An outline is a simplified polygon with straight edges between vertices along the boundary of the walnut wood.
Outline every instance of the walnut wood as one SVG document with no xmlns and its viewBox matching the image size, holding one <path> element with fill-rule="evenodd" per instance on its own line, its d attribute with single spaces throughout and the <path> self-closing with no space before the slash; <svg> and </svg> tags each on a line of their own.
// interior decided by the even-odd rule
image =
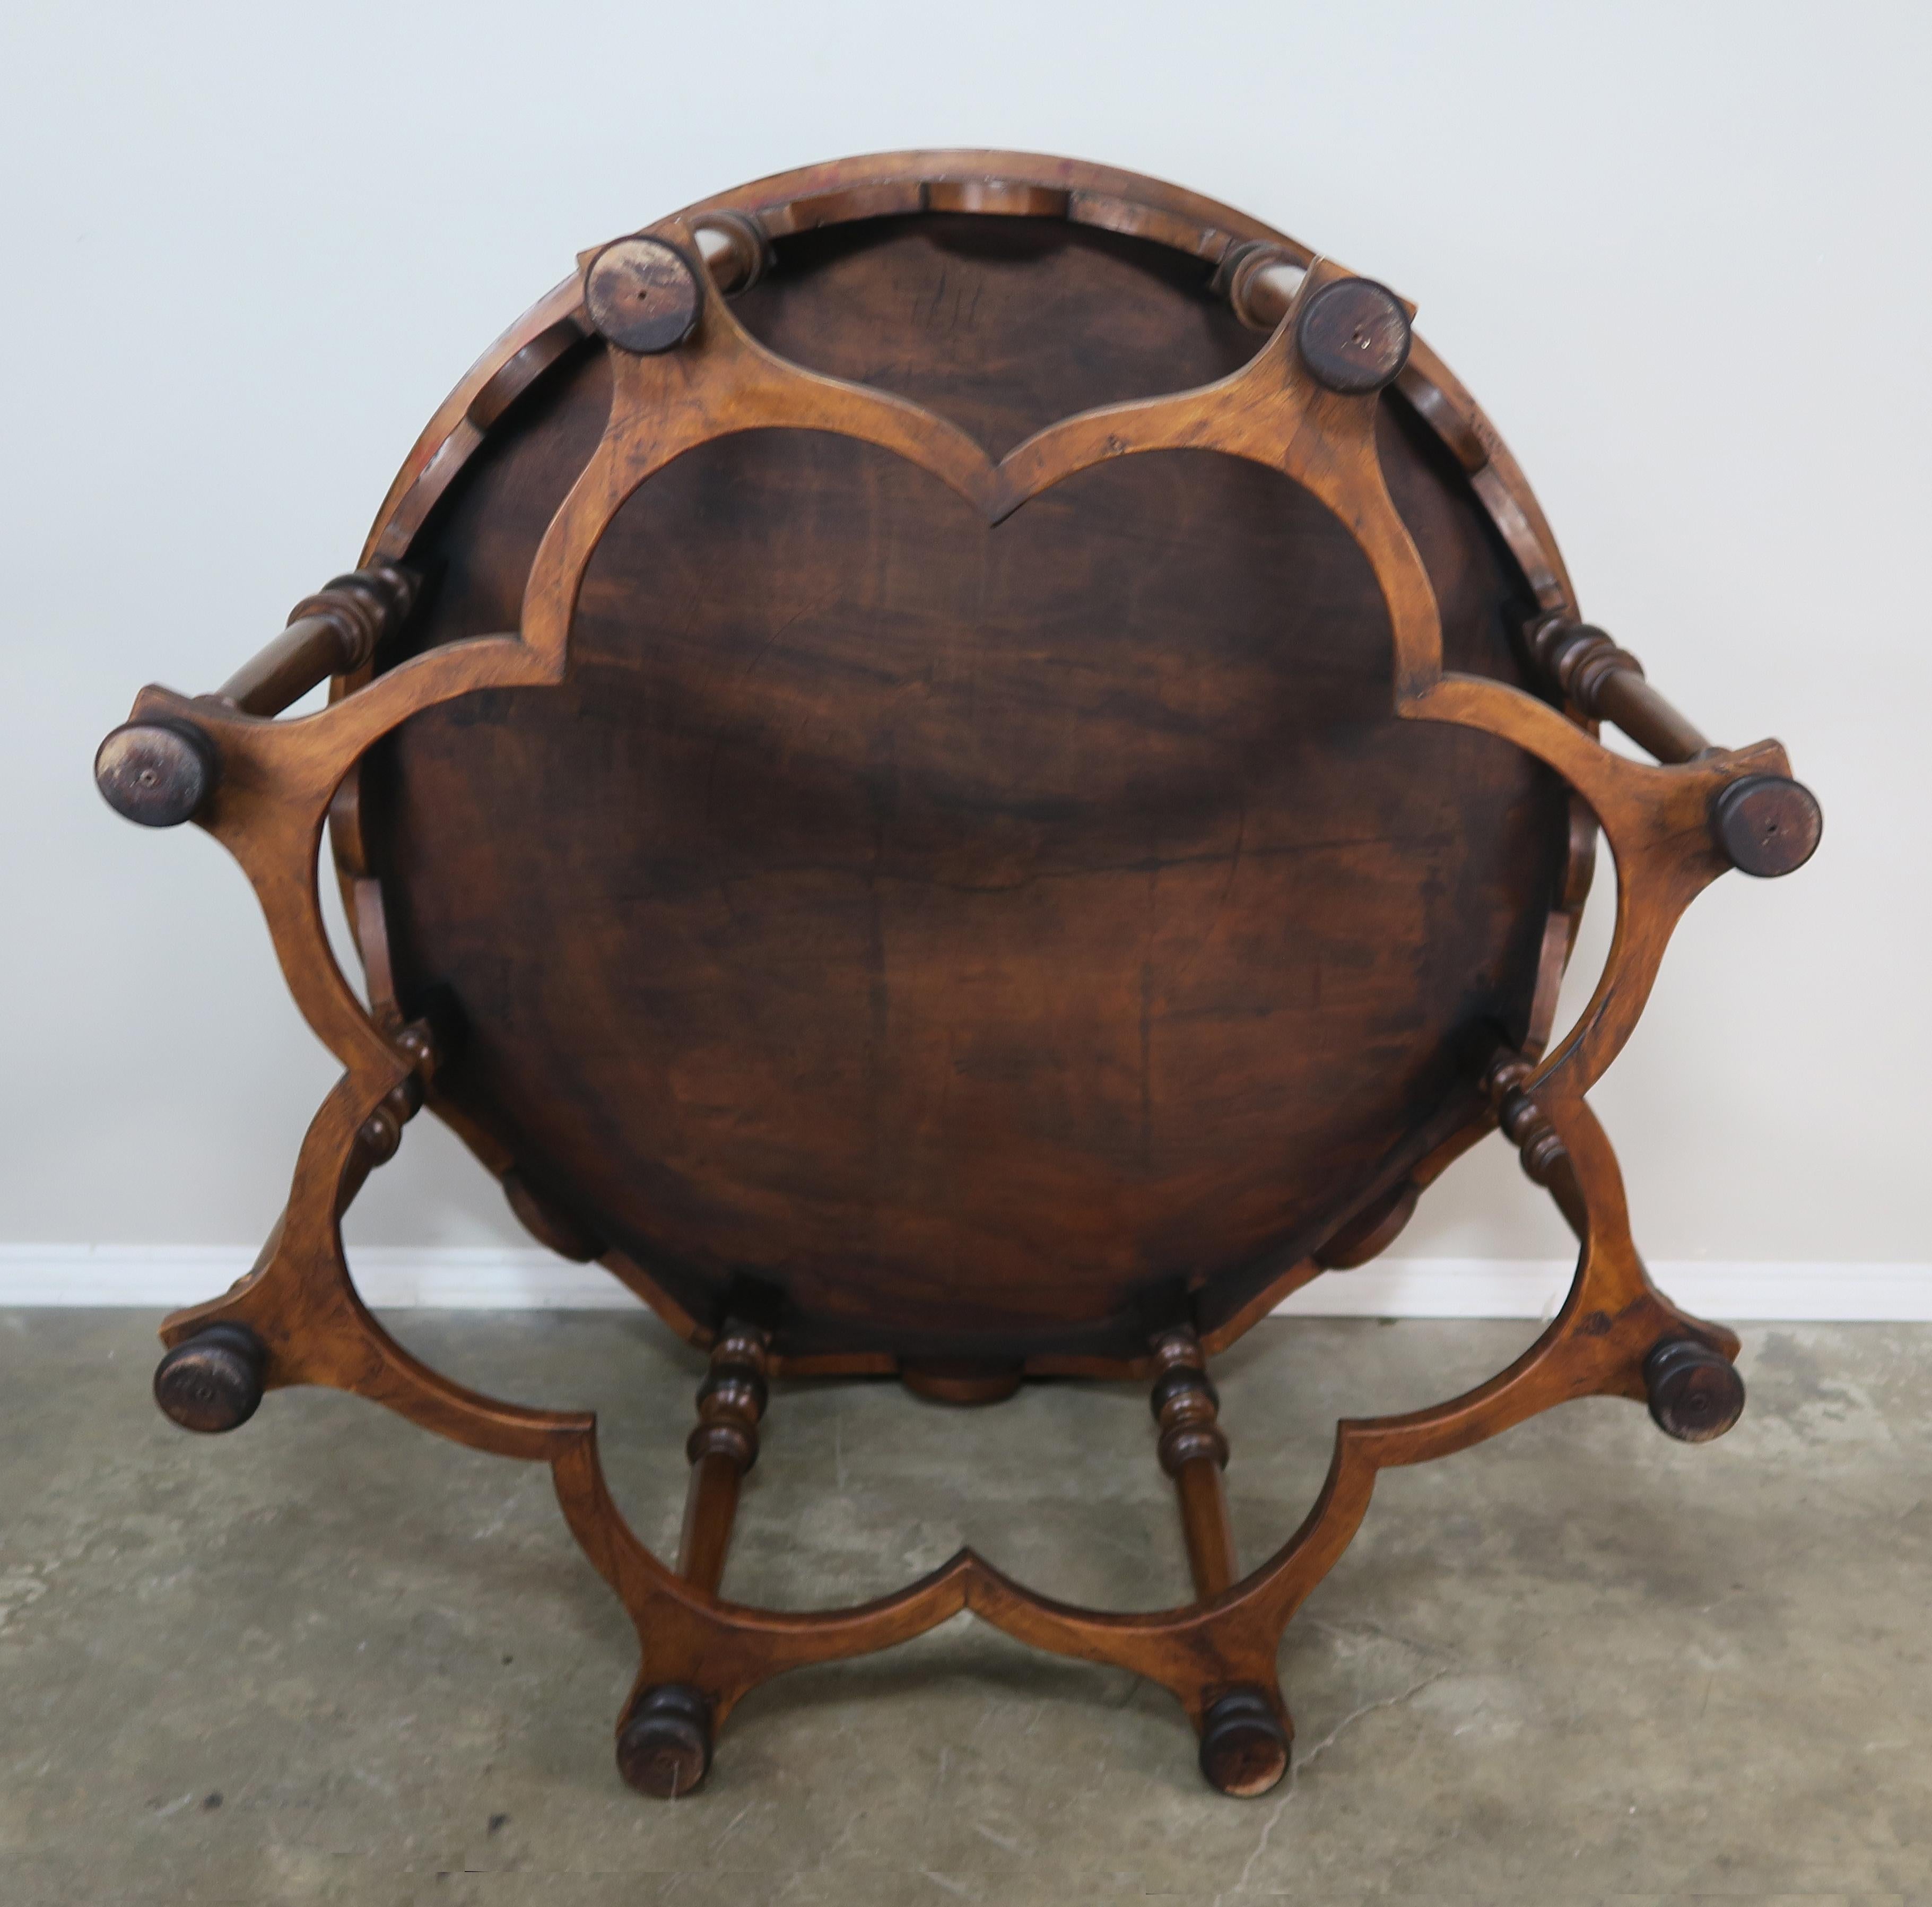
<svg viewBox="0 0 1932 1907">
<path fill-rule="evenodd" d="M 267 1353 L 260 1338 L 244 1325 L 218 1323 L 176 1344 L 160 1359 L 152 1384 L 156 1401 L 164 1414 L 182 1428 L 206 1434 L 233 1430 L 254 1415 L 263 1395 Z"/>
<path fill-rule="evenodd" d="M 99 746 L 94 765 L 96 784 L 106 801 L 124 817 L 141 825 L 158 827 L 181 825 L 202 812 L 219 774 L 219 764 L 202 732 L 190 722 L 176 721 L 128 722 L 110 731 Z"/>
<path fill-rule="evenodd" d="M 1218 1395 L 1207 1374 L 1199 1341 L 1192 1329 L 1180 1329 L 1165 1333 L 1154 1341 L 1154 1356 L 1158 1372 L 1150 1401 L 1160 1431 L 1159 1456 L 1162 1467 L 1175 1482 L 1190 1566 L 1197 1593 L 1204 1601 L 1221 1594 L 1237 1579 L 1238 1562 L 1222 1476 L 1229 1456 L 1227 1440 L 1218 1423 Z"/>
<path fill-rule="evenodd" d="M 770 242 L 756 220 L 741 213 L 721 211 L 692 218 L 691 224 L 698 251 L 720 291 L 730 295 L 748 289 L 770 270 L 773 257 Z"/>
<path fill-rule="evenodd" d="M 1416 1209 L 1424 1188 L 1414 1177 L 1405 1179 L 1364 1209 L 1330 1236 L 1315 1254 L 1316 1263 L 1324 1269 L 1352 1269 L 1376 1257 L 1404 1229 Z"/>
<path fill-rule="evenodd" d="M 1550 677 L 1586 717 L 1610 720 L 1662 762 L 1682 763 L 1714 752 L 1706 737 L 1647 683 L 1641 665 L 1600 629 L 1558 617 L 1540 622 L 1530 636 L 1531 650 Z M 1714 794 L 1710 812 L 1711 833 L 1732 865 L 1756 877 L 1774 877 L 1795 872 L 1814 853 L 1822 833 L 1822 811 L 1810 790 L 1785 775 L 1746 773 Z"/>
<path fill-rule="evenodd" d="M 1530 638 L 1532 653 L 1551 680 L 1587 718 L 1609 719 L 1660 761 L 1685 762 L 1708 751 L 1711 745 L 1706 738 L 1648 683 L 1638 659 L 1618 646 L 1601 629 L 1553 617 L 1540 623 Z"/>
<path fill-rule="evenodd" d="M 1535 1065 L 1520 1055 L 1505 1054 L 1492 1063 L 1485 1082 L 1498 1110 L 1498 1123 L 1505 1137 L 1518 1148 L 1522 1168 L 1526 1177 L 1548 1191 L 1580 1242 L 1587 1239 L 1588 1206 L 1568 1152 L 1552 1122 L 1522 1087 L 1535 1074 Z"/>
<path fill-rule="evenodd" d="M 395 565 L 384 565 L 335 578 L 322 590 L 298 603 L 282 633 L 244 664 L 216 692 L 219 698 L 248 715 L 274 716 L 329 677 L 353 672 L 370 659 L 378 643 L 406 618 L 417 590 L 414 576 Z"/>
<path fill-rule="evenodd" d="M 1524 757 L 1389 718 L 1381 597 L 1352 539 L 1252 461 L 1137 458 L 1076 474 L 1014 514 L 998 533 L 1012 596 L 974 613 L 987 533 L 934 486 L 884 482 L 878 463 L 825 436 L 763 431 L 685 452 L 605 524 L 578 605 L 572 680 L 556 695 L 478 712 L 421 717 L 371 761 L 370 865 L 380 869 L 399 1011 L 454 998 L 478 1036 L 445 1073 L 437 1098 L 494 1137 L 558 1203 L 709 1328 L 744 1272 L 783 1287 L 778 1368 L 1000 1353 L 1037 1371 L 1142 1357 L 1153 1294 L 1205 1263 L 1199 1327 L 1219 1333 L 1381 1188 L 1383 1119 L 1417 1120 L 1400 1146 L 1418 1157 L 1484 1109 L 1472 1092 L 1444 1105 L 1469 1023 L 1493 1018 L 1527 1038 L 1570 830 L 1562 792 Z M 1047 254 L 1067 284 L 1046 327 L 1025 275 L 1046 234 L 994 219 L 982 230 L 890 226 L 780 241 L 784 266 L 731 308 L 756 338 L 718 326 L 621 376 L 673 382 L 694 350 L 769 375 L 752 344 L 809 353 L 842 374 L 891 364 L 896 328 L 946 275 L 977 272 L 976 344 L 907 387 L 996 442 L 1175 370 L 1207 380 L 1252 360 L 1255 341 L 1142 246 L 1096 236 Z M 426 646 L 514 620 L 512 581 L 610 416 L 612 362 L 581 359 L 410 554 L 442 579 L 411 632 Z M 1394 407 L 1376 419 L 1378 455 L 1435 574 L 1456 665 L 1523 683 L 1508 617 L 1528 601 L 1440 449 Z M 1419 1015 L 1396 957 L 1345 984 L 1322 938 L 1284 944 L 1268 924 L 1283 905 L 1340 917 L 1361 878 L 1394 889 L 1442 879 L 1428 932 L 1448 937 Z M 664 847 L 640 857 L 623 829 L 522 828 L 529 793 L 603 779 L 596 797 Z M 850 591 L 873 538 L 922 550 L 907 598 L 878 604 Z M 999 975 L 963 1069 L 946 1047 L 963 962 Z M 544 1140 L 584 1122 L 589 1085 L 617 1117 L 629 1163 Z M 800 1036 L 784 1003 L 798 933 L 809 926 L 825 1005 Z M 631 896 L 589 944 L 550 932 L 578 888 Z M 722 497 L 771 495 L 776 518 L 813 524 L 743 548 Z M 537 1025 L 516 975 L 541 935 L 545 968 L 573 972 Z M 1141 945 L 1150 885 L 1209 931 Z M 1280 644 L 1283 603 L 1307 618 L 1323 668 L 1313 686 Z M 1029 1318 L 1021 1341 L 961 1342 L 990 1299 Z M 874 762 L 891 751 L 896 785 L 881 881 Z M 663 642 L 622 607 L 647 586 L 684 638 Z M 984 454 L 946 434 L 955 487 L 987 484 Z M 1154 577 L 1134 582 L 1115 553 L 1133 538 L 1162 553 Z M 604 764 L 582 738 L 622 729 L 652 737 Z M 880 959 L 890 960 L 894 1038 L 873 1036 Z M 751 697 L 741 711 L 712 707 L 720 663 Z M 614 1043 L 602 1007 L 622 993 L 644 1008 Z M 704 1118 L 653 1082 L 702 1077 Z M 1099 691 L 1066 708 L 1064 674 L 1076 655 Z M 1442 785 L 1463 793 L 1444 880 Z M 1105 1112 L 1066 1143 L 1069 1092 Z M 1488 999 L 1448 987 L 1464 945 Z M 1364 618 L 1359 645 L 1332 634 L 1343 600 Z M 1093 326 L 1133 319 L 1114 349 L 1094 349 Z M 957 657 L 950 680 L 924 683 L 928 651 Z M 1184 702 L 1220 675 L 1214 720 Z M 1004 727 L 970 718 L 973 704 L 1012 711 Z M 879 644 L 903 620 L 919 641 Z M 958 1216 L 935 1222 L 935 1185 Z"/>
<path fill-rule="evenodd" d="M 1738 1422 L 1745 1404 L 1744 1384 L 1732 1359 L 1699 1339 L 1685 1337 L 1662 1341 L 1645 1360 L 1643 1374 L 1651 1415 L 1658 1426 L 1672 1438 L 1687 1442 L 1706 1442 L 1722 1435 Z"/>
<path fill-rule="evenodd" d="M 1231 246 L 1218 265 L 1212 287 L 1227 300 L 1231 309 L 1245 326 L 1264 332 L 1271 332 L 1285 316 L 1307 273 L 1308 258 L 1289 247 L 1264 240 L 1243 240 Z"/>
<path fill-rule="evenodd" d="M 687 1442 L 686 1455 L 692 1465 L 678 1564 L 679 1574 L 701 1590 L 715 1593 L 720 1583 L 730 1541 L 742 1479 L 756 1461 L 759 1445 L 758 1426 L 767 1401 L 768 1340 L 766 1333 L 747 1324 L 728 1324 L 712 1353 L 709 1373 L 697 1396 L 700 1422 Z"/>
<path fill-rule="evenodd" d="M 965 1359 L 907 1358 L 898 1360 L 898 1374 L 906 1389 L 928 1401 L 958 1406 L 975 1407 L 1004 1401 L 1016 1393 L 1024 1377 L 1024 1366 L 1018 1362 Z"/>
<path fill-rule="evenodd" d="M 217 693 L 219 701 L 244 714 L 265 716 L 277 714 L 318 683 L 367 663 L 381 636 L 406 617 L 416 590 L 412 577 L 392 565 L 336 578 L 323 591 L 298 605 L 285 631 L 240 668 Z M 223 773 L 220 755 L 205 722 L 181 713 L 166 719 L 133 721 L 110 732 L 96 754 L 96 785 L 116 811 L 143 825 L 170 827 L 200 816 L 206 809 Z"/>
<path fill-rule="evenodd" d="M 690 263 L 677 249 L 659 239 L 640 236 L 615 241 L 596 253 L 584 272 L 586 313 L 596 330 L 616 347 L 638 353 L 655 353 L 673 349 L 688 337 L 697 323 L 700 302 L 697 278 Z"/>
<path fill-rule="evenodd" d="M 504 335 L 437 413 L 386 502 L 365 557 L 434 578 L 410 625 L 295 722 L 148 688 L 129 725 L 198 737 L 213 767 L 194 813 L 251 881 L 297 1007 L 345 1069 L 304 1139 L 284 1212 L 248 1278 L 163 1326 L 170 1355 L 228 1329 L 260 1345 L 262 1386 L 333 1385 L 482 1451 L 548 1464 L 569 1527 L 633 1619 L 640 1662 L 619 1732 L 620 1764 L 646 1792 L 688 1793 L 736 1704 L 774 1674 L 895 1645 L 968 1610 L 1029 1645 L 1135 1671 L 1171 1691 L 1202 1737 L 1203 1771 L 1228 1792 L 1256 1792 L 1285 1765 L 1290 1725 L 1275 1671 L 1284 1628 L 1359 1528 L 1381 1470 L 1450 1455 L 1580 1395 L 1644 1401 L 1675 1434 L 1728 1421 L 1737 1340 L 1657 1293 L 1636 1253 L 1616 1161 L 1584 1096 L 1630 1035 L 1678 918 L 1734 858 L 1714 828 L 1726 791 L 1790 775 L 1776 743 L 1642 764 L 1604 749 L 1576 699 L 1552 706 L 1508 632 L 1576 612 L 1560 557 L 1520 473 L 1471 398 L 1420 340 L 1382 395 L 1330 389 L 1299 353 L 1297 311 L 1351 275 L 1222 206 L 1124 173 L 1022 155 L 885 155 L 760 181 L 641 233 L 699 258 L 698 321 L 673 350 L 644 356 L 592 341 L 580 275 Z M 718 1596 L 736 1482 L 756 1449 L 748 1368 L 875 1371 L 940 1356 L 1100 1374 L 1151 1370 L 1198 1592 L 1178 1608 L 1103 1614 L 1037 1596 L 969 1550 L 897 1593 L 850 1609 L 779 1613 Z M 532 1410 L 467 1391 L 411 1357 L 361 1303 L 341 1252 L 342 1211 L 422 1101 L 451 1121 L 496 1174 L 527 1176 L 608 1245 L 604 1261 L 723 1363 L 694 1436 L 687 1575 L 650 1554 L 611 1500 L 588 1413 Z M 1534 1344 L 1492 1379 L 1427 1410 L 1338 1424 L 1328 1480 L 1298 1530 L 1237 1581 L 1202 1344 L 1227 1343 L 1354 1226 L 1364 1237 L 1500 1118 L 1582 1240 L 1571 1293 Z M 1616 857 L 1618 924 L 1603 976 L 1576 1024 L 1551 1041 L 1548 1017 L 1591 865 L 1589 815 Z M 926 897 L 932 945 L 955 947 L 983 894 L 1017 910 L 992 960 L 883 963 L 877 937 L 898 891 Z M 596 1040 L 559 1041 L 542 1015 L 577 999 L 602 1045 L 702 1010 L 707 988 L 734 999 L 732 1035 L 637 1053 L 600 1081 Z M 365 1009 L 328 952 L 315 872 L 328 821 L 370 957 Z M 1136 969 L 1101 1001 L 1134 1035 L 1084 1071 L 1063 1040 L 1120 946 Z M 1149 550 L 1175 568 L 1146 644 L 1106 592 Z M 1238 282 L 1251 318 L 1273 284 L 1292 301 L 1258 344 L 1215 275 L 1245 243 L 1281 248 Z M 1003 1150 L 984 1140 L 1030 1080 L 1060 1080 L 1062 1096 Z M 704 1130 L 675 1155 L 638 1143 L 639 1107 L 674 1106 Z M 974 1234 L 974 1201 L 1012 1196 L 1036 1229 Z M 817 1065 L 776 1156 L 754 1122 Z M 962 1116 L 965 1145 L 910 1173 L 905 1146 Z M 838 596 L 856 562 L 932 599 Z M 1000 671 L 951 674 L 989 628 L 1006 643 Z M 1052 1135 L 1097 1132 L 1096 1168 L 1070 1170 Z M 1072 938 L 1063 890 L 1086 880 L 1103 896 Z M 886 1090 L 909 1055 L 930 1068 L 931 1098 Z M 945 348 L 904 350 L 907 312 L 932 313 Z M 1096 1275 L 1078 1251 L 1094 1236 L 1136 1245 Z M 540 973 L 495 998 L 486 953 Z M 736 256 L 776 266 L 726 306 Z M 524 881 L 532 836 L 566 881 Z M 736 245 L 704 245 L 704 221 L 742 218 Z M 1162 921 L 1208 924 L 1184 945 L 1162 942 Z"/>
<path fill-rule="evenodd" d="M 710 1705 L 698 1690 L 673 1683 L 647 1690 L 638 1698 L 619 1733 L 616 1759 L 623 1779 L 638 1791 L 656 1798 L 676 1800 L 697 1788 L 708 1771 L 712 1758 L 712 1725 Z"/>
<path fill-rule="evenodd" d="M 1259 1689 L 1246 1689 L 1232 1692 L 1216 1701 L 1205 1715 L 1198 1758 L 1204 1776 L 1221 1792 L 1240 1798 L 1254 1798 L 1273 1789 L 1288 1770 L 1289 1734 L 1266 1694 Z"/>
<path fill-rule="evenodd" d="M 1712 805 L 1712 830 L 1734 866 L 1756 878 L 1774 878 L 1791 873 L 1809 861 L 1822 836 L 1822 811 L 1810 790 L 1788 777 L 1748 774 L 1720 791 Z"/>
<path fill-rule="evenodd" d="M 1349 395 L 1378 392 L 1399 376 L 1407 361 L 1412 341 L 1408 317 L 1401 302 L 1386 287 L 1362 278 L 1342 278 L 1328 284 L 1300 303 L 1296 329 L 1296 345 L 1302 360 L 1318 380 L 1329 389 Z"/>
<path fill-rule="evenodd" d="M 542 1243 L 572 1263 L 589 1263 L 599 1258 L 607 1248 L 604 1241 L 587 1230 L 571 1214 L 532 1187 L 524 1174 L 513 1168 L 503 1173 L 500 1182 L 508 1203 L 521 1224 Z"/>
</svg>

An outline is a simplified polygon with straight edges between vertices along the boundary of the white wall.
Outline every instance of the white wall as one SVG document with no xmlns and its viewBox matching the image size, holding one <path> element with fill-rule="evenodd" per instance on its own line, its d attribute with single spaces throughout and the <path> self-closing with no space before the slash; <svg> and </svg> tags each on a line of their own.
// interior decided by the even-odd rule
<svg viewBox="0 0 1932 1907">
<path fill-rule="evenodd" d="M 1642 656 L 1666 692 L 1724 740 L 1780 736 L 1828 816 L 1818 859 L 1784 884 L 1729 877 L 1693 908 L 1636 1041 L 1596 1096 L 1625 1161 L 1641 1242 L 1660 1260 L 1918 1263 L 1932 1258 L 1923 1212 L 1928 665 L 1928 13 L 1922 5 L 30 5 L 1 29 L 6 580 L 0 872 L 14 913 L 0 946 L 6 1090 L 0 1104 L 0 1242 L 252 1245 L 278 1209 L 299 1134 L 334 1070 L 288 1005 L 240 874 L 197 830 L 152 835 L 112 817 L 89 785 L 92 749 L 145 680 L 207 689 L 279 626 L 291 602 L 348 563 L 401 453 L 470 357 L 591 243 L 727 185 L 806 161 L 905 145 L 974 144 L 1064 152 L 1152 172 L 1246 207 L 1416 299 L 1424 333 L 1478 393 L 1526 466 L 1562 540 L 1587 611 Z M 351 1238 L 386 1246 L 524 1243 L 480 1170 L 426 1119 L 355 1209 Z M 1542 1258 L 1562 1237 L 1492 1140 L 1436 1193 L 1400 1250 L 1420 1257 Z"/>
</svg>

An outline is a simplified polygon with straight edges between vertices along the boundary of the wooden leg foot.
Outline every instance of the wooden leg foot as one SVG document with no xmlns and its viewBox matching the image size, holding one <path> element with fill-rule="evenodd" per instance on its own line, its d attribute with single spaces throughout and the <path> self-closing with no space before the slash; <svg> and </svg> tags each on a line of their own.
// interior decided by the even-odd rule
<svg viewBox="0 0 1932 1907">
<path fill-rule="evenodd" d="M 667 1684 L 646 1691 L 638 1701 L 619 1735 L 616 1754 L 620 1770 L 626 1782 L 641 1794 L 672 1800 L 694 1790 L 703 1780 L 712 1760 L 712 1734 L 710 1704 L 698 1691 L 682 1685 Z"/>
<path fill-rule="evenodd" d="M 1257 1688 L 1236 1689 L 1218 1699 L 1206 1713 L 1200 1742 L 1198 1763 L 1207 1780 L 1222 1793 L 1244 1799 L 1268 1793 L 1281 1780 L 1288 1766 L 1289 1735 L 1265 1694 Z"/>
<path fill-rule="evenodd" d="M 212 1325 L 169 1350 L 158 1365 L 154 1380 L 154 1398 L 165 1416 L 184 1428 L 204 1434 L 233 1430 L 253 1415 L 262 1397 L 268 1353 L 258 1336 L 244 1325 L 226 1323 Z"/>
<path fill-rule="evenodd" d="M 1721 1435 L 1738 1422 L 1746 1401 L 1744 1383 L 1730 1359 L 1694 1338 L 1666 1339 L 1654 1347 L 1646 1360 L 1643 1372 L 1651 1415 L 1659 1427 L 1675 1439 L 1692 1442 L 1708 1441 Z"/>
</svg>

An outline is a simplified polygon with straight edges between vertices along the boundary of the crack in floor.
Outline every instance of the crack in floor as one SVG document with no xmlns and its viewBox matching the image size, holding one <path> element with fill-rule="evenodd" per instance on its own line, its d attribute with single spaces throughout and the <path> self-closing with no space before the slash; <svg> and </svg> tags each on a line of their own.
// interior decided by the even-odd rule
<svg viewBox="0 0 1932 1907">
<path fill-rule="evenodd" d="M 1299 1773 L 1336 1741 L 1343 1732 L 1365 1716 L 1376 1711 L 1400 1706 L 1452 1672 L 1453 1665 L 1444 1664 L 1394 1695 L 1364 1704 L 1345 1715 L 1328 1734 L 1301 1755 L 1291 1757 L 1285 1791 L 1266 1821 L 1232 1888 L 1214 1896 L 1214 1907 L 1218 1907 L 1229 1894 L 1238 1896 L 1246 1892 L 1254 1869 L 1266 1850 L 1273 1833 L 1297 1792 Z"/>
<path fill-rule="evenodd" d="M 1298 1773 L 1334 1743 L 1346 1729 L 1366 1716 L 1377 1710 L 1399 1706 L 1451 1672 L 1451 1665 L 1443 1665 L 1397 1694 L 1364 1704 L 1344 1716 L 1329 1733 L 1303 1755 L 1292 1758 L 1289 1770 L 1289 1791 L 1292 1797 Z"/>
</svg>

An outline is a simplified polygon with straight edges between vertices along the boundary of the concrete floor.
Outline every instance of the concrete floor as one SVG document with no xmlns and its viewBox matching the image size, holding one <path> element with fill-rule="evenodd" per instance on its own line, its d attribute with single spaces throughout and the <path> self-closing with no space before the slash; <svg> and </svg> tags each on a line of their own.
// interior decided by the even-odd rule
<svg viewBox="0 0 1932 1907">
<path fill-rule="evenodd" d="M 782 1679 L 742 1706 L 701 1792 L 670 1806 L 632 1796 L 614 1771 L 610 1728 L 634 1667 L 627 1619 L 568 1539 L 542 1470 L 470 1454 L 339 1395 L 283 1392 L 228 1438 L 194 1439 L 164 1424 L 147 1398 L 153 1319 L 103 1311 L 0 1316 L 0 1901 L 40 1902 L 810 1903 L 1358 1902 L 1932 1902 L 1932 1680 L 1926 1605 L 1932 1550 L 1932 1328 L 1786 1326 L 1746 1334 L 1751 1407 L 1729 1439 L 1702 1449 L 1668 1443 L 1636 1407 L 1598 1399 L 1565 1407 L 1461 1458 L 1384 1478 L 1361 1536 L 1289 1632 L 1281 1666 L 1299 1729 L 1293 1779 L 1259 1802 L 1230 1802 L 1204 1788 L 1178 1709 L 1124 1674 L 1033 1655 L 964 1619 L 894 1654 Z M 1178 1600 L 1185 1581 L 1176 1521 L 1137 1387 L 1038 1386 L 994 1410 L 950 1413 L 878 1383 L 780 1386 L 746 1501 L 727 1592 L 800 1607 L 883 1592 L 968 1541 L 1040 1588 L 1121 1608 Z M 1489 1373 L 1533 1335 L 1529 1325 L 1312 1321 L 1264 1325 L 1219 1364 L 1243 1553 L 1255 1558 L 1298 1522 L 1322 1473 L 1334 1418 L 1420 1404 Z M 614 1488 L 647 1541 L 674 1542 L 696 1360 L 650 1321 L 616 1315 L 454 1317 L 411 1313 L 396 1321 L 412 1346 L 471 1383 L 529 1401 L 597 1407 Z"/>
</svg>

